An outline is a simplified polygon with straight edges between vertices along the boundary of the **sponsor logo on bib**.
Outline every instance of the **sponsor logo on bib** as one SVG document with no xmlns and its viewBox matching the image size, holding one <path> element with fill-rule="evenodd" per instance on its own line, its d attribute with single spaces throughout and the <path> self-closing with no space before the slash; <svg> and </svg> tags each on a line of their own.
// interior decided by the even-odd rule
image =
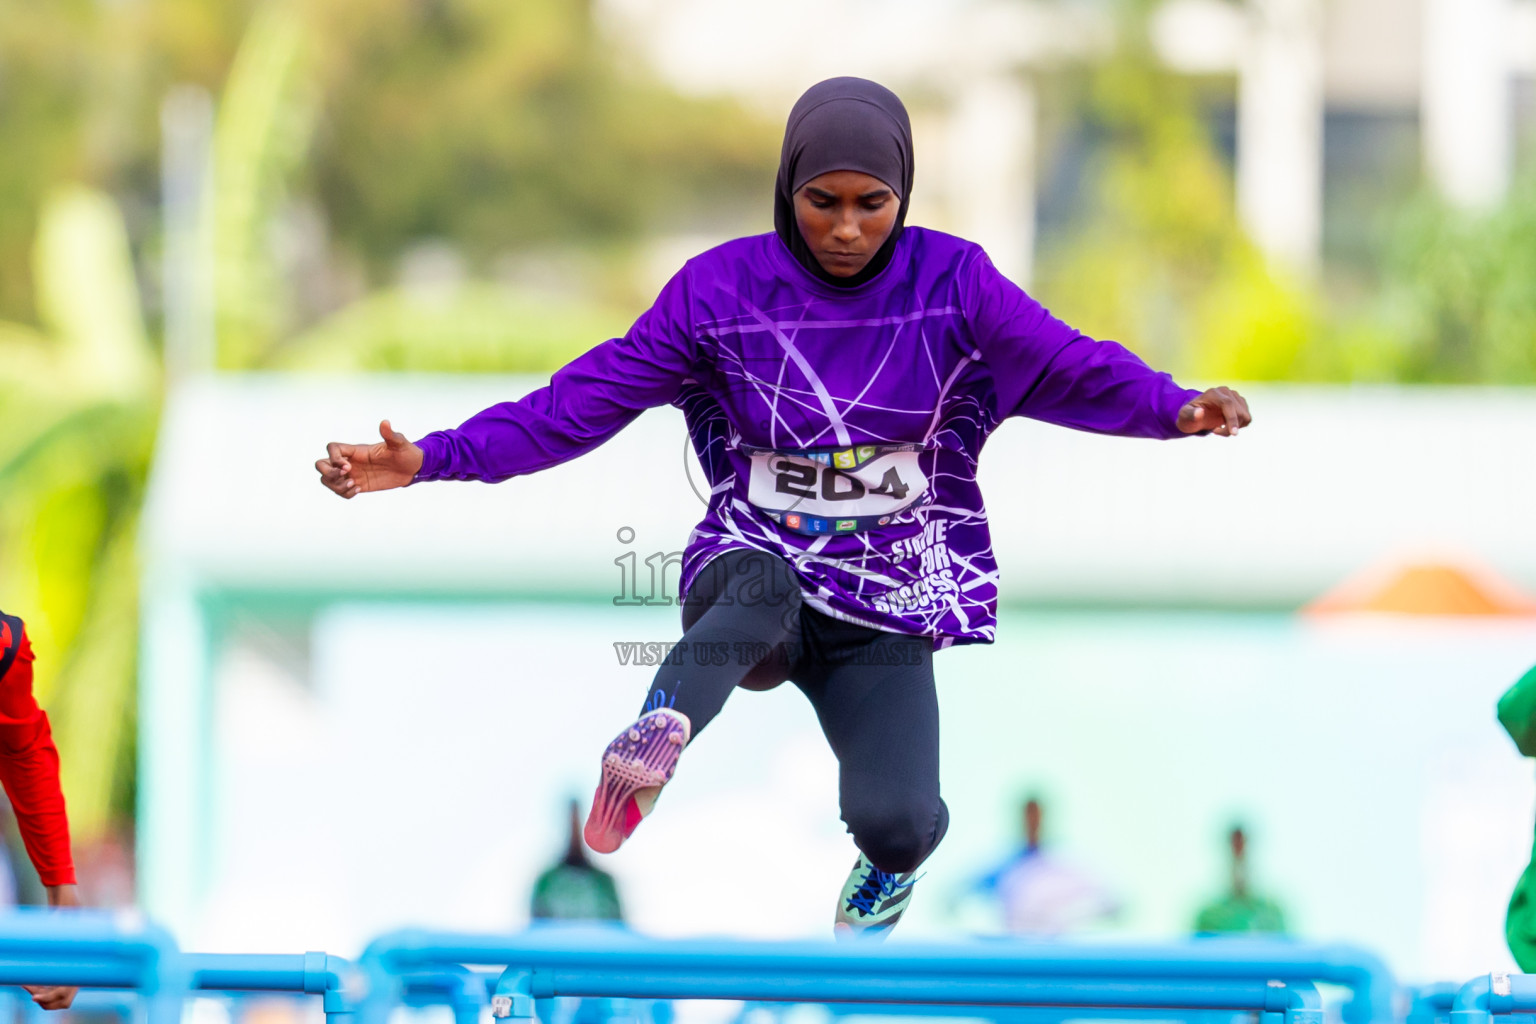
<svg viewBox="0 0 1536 1024">
<path fill-rule="evenodd" d="M 887 525 L 895 515 L 925 500 L 930 483 L 919 465 L 920 445 L 879 446 L 863 445 L 835 451 L 780 451 L 742 447 L 751 460 L 747 501 L 787 529 L 801 534 L 850 533 Z"/>
</svg>

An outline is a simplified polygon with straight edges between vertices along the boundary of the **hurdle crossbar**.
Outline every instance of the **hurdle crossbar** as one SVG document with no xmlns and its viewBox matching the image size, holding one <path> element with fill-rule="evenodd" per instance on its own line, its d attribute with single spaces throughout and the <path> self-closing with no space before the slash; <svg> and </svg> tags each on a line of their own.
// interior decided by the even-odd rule
<svg viewBox="0 0 1536 1024">
<path fill-rule="evenodd" d="M 1376 958 L 1350 947 L 1250 941 L 1204 940 L 1167 946 L 1081 945 L 1003 941 L 950 945 L 763 943 L 726 940 L 647 940 L 616 929 L 536 928 L 515 936 L 474 936 L 405 931 L 384 936 L 369 947 L 360 962 L 370 981 L 364 1024 L 377 1024 L 400 994 L 395 975 L 455 964 L 507 965 L 493 997 L 493 1012 L 500 1018 L 530 1019 L 534 998 L 573 996 L 840 1003 L 1174 1009 L 1230 1009 L 1283 1014 L 1299 1024 L 1318 1014 L 1314 981 L 1347 986 L 1355 996 L 1344 1012 L 1349 1024 L 1382 1024 L 1393 1019 L 1393 979 Z"/>
</svg>

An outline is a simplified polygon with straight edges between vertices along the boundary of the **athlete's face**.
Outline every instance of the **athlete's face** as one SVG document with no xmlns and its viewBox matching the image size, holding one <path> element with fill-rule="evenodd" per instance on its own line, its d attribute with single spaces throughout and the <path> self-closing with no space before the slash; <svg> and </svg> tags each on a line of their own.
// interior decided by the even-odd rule
<svg viewBox="0 0 1536 1024">
<path fill-rule="evenodd" d="M 835 277 L 851 277 L 863 269 L 875 255 L 893 230 L 900 206 L 899 199 L 888 186 L 873 176 L 853 171 L 833 171 L 812 179 L 795 193 L 794 202 L 798 226 L 804 240 L 822 267 Z"/>
</svg>

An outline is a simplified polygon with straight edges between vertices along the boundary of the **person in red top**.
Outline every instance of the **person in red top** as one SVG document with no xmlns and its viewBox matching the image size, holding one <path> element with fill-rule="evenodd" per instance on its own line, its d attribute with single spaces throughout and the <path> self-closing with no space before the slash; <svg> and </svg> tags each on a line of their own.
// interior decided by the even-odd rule
<svg viewBox="0 0 1536 1024">
<path fill-rule="evenodd" d="M 71 850 L 67 814 L 59 779 L 59 759 L 46 713 L 37 704 L 33 692 L 33 654 L 22 619 L 0 612 L 0 783 L 9 799 L 28 855 L 46 891 L 48 904 L 53 907 L 75 907 L 80 905 Z M 73 1002 L 77 989 L 65 986 L 24 986 L 43 1009 L 67 1009 Z"/>
</svg>

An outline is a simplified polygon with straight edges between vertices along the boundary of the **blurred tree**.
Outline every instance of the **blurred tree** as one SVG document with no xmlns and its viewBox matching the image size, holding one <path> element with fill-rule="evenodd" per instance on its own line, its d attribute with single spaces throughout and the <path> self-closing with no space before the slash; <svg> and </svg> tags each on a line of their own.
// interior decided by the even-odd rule
<svg viewBox="0 0 1536 1024">
<path fill-rule="evenodd" d="M 248 2 L 210 4 L 197 0 L 157 0 L 128 4 L 104 4 L 86 0 L 60 0 L 42 4 L 19 0 L 0 0 L 0 152 L 6 155 L 0 162 L 0 320 L 37 324 L 31 258 L 39 213 L 50 190 L 65 182 L 80 182 L 115 194 L 130 217 L 130 240 L 136 249 L 152 242 L 153 223 L 149 215 L 157 199 L 158 105 L 167 88 L 174 82 L 195 82 L 214 89 L 221 82 L 244 21 Z"/>
<path fill-rule="evenodd" d="M 1481 214 L 1455 210 L 1439 200 L 1424 197 L 1398 213 L 1396 228 L 1371 258 L 1381 267 L 1380 286 L 1334 289 L 1334 295 L 1267 264 L 1236 222 L 1231 179 L 1202 111 L 1204 82 L 1172 73 L 1158 64 L 1145 37 L 1152 0 L 1120 0 L 1120 47 L 1114 58 L 1056 77 L 1059 119 L 1092 125 L 1103 137 L 1082 186 L 1086 197 L 1072 224 L 1041 252 L 1039 291 L 1065 318 L 1092 334 L 1124 340 L 1156 364 L 1196 379 L 1458 383 L 1536 383 L 1536 243 L 1536 180 L 1519 187 L 1499 209 Z"/>
<path fill-rule="evenodd" d="M 80 181 L 115 195 L 126 215 L 151 313 L 157 310 L 154 211 L 158 203 L 158 104 L 172 84 L 192 81 L 220 96 L 217 206 L 221 363 L 231 368 L 261 364 L 295 332 L 357 293 L 357 286 L 332 288 L 318 309 L 296 309 L 291 278 L 366 273 L 361 285 L 392 283 L 400 256 L 421 242 L 445 243 L 464 253 L 471 271 L 487 271 L 502 255 L 546 247 L 576 248 L 631 243 L 658 226 L 677 231 L 766 224 L 766 206 L 736 201 L 743 187 L 761 193 L 773 163 L 774 129 L 730 102 L 682 98 L 662 86 L 599 30 L 586 0 L 338 0 L 202 3 L 197 0 L 147 0 L 127 5 L 68 0 L 46 5 L 0 0 L 0 175 L 0 320 L 36 325 L 29 254 L 42 197 L 59 181 Z M 310 210 L 335 242 L 318 267 L 294 268 L 280 258 L 295 211 Z"/>
<path fill-rule="evenodd" d="M 481 274 L 501 258 L 518 251 L 605 247 L 659 226 L 686 230 L 707 222 L 766 219 L 765 209 L 730 201 L 771 164 L 772 133 L 732 105 L 680 99 L 626 64 L 615 47 L 596 32 L 586 3 L 544 0 L 509 5 L 476 0 L 428 3 L 382 0 L 361 4 L 331 0 L 310 5 L 271 2 L 254 16 L 223 92 L 216 133 L 214 209 L 221 367 L 337 365 L 339 337 L 349 337 L 348 365 L 424 369 L 550 369 L 605 335 L 584 335 L 580 346 L 569 343 L 595 321 L 582 307 L 505 288 L 501 313 L 539 309 L 536 322 L 514 329 L 486 330 L 494 296 L 482 286 L 439 297 L 435 327 L 415 316 L 377 336 L 356 332 L 367 313 L 345 311 L 347 326 L 322 326 L 329 354 L 307 354 L 315 338 L 304 333 L 272 244 L 273 228 L 293 213 L 295 196 L 307 192 L 341 250 L 328 263 L 362 266 L 373 284 L 390 282 L 402 255 L 425 243 L 444 247 Z M 573 282 L 558 291 L 590 297 L 604 290 L 595 282 Z M 533 337 L 534 327 L 555 332 L 561 343 Z M 472 336 L 472 352 L 459 352 L 455 340 Z M 367 310 L 391 308 L 389 302 L 368 300 Z M 374 343 L 388 347 L 387 356 L 367 352 Z"/>
<path fill-rule="evenodd" d="M 663 87 L 596 29 L 588 0 L 376 0 L 369 4 L 330 0 L 310 7 L 319 24 L 319 75 L 326 98 L 314 169 L 319 196 L 339 238 L 377 270 L 416 239 L 450 239 L 479 263 L 529 244 L 633 237 L 663 219 L 686 226 L 719 222 L 722 207 L 745 187 L 763 193 L 773 166 L 775 132 L 731 103 L 683 99 Z M 766 223 L 766 202 L 747 216 Z"/>
<path fill-rule="evenodd" d="M 1039 291 L 1061 316 L 1093 335 L 1120 339 L 1160 367 L 1198 379 L 1267 380 L 1307 375 L 1307 346 L 1319 322 L 1306 288 L 1270 268 L 1237 223 L 1231 176 L 1201 115 L 1202 83 L 1161 67 L 1146 38 L 1147 0 L 1126 0 L 1121 5 L 1120 48 L 1115 57 L 1064 77 L 1060 92 L 1072 120 L 1086 119 L 1104 139 L 1090 163 L 1085 192 L 1091 197 L 1065 236 L 1041 253 Z"/>
<path fill-rule="evenodd" d="M 1387 284 L 1379 300 L 1379 321 L 1390 335 L 1398 379 L 1425 382 L 1536 384 L 1536 220 L 1536 179 L 1521 183 L 1501 207 L 1487 212 L 1461 212 L 1434 198 L 1422 198 L 1404 213 L 1385 259 Z"/>
<path fill-rule="evenodd" d="M 536 373 L 557 367 L 600 341 L 620 334 L 629 326 L 627 315 L 591 305 L 491 284 L 473 283 L 454 288 L 447 295 L 402 288 L 378 290 L 319 324 L 285 347 L 272 364 L 279 369 L 380 372 L 427 369 L 458 373 Z"/>
<path fill-rule="evenodd" d="M 315 100 L 311 62 L 314 48 L 295 5 L 278 0 L 255 11 L 229 73 L 219 105 L 213 145 L 212 234 L 214 241 L 214 284 L 218 366 L 227 369 L 244 369 L 261 364 L 282 336 L 288 307 L 282 274 L 273 245 L 273 227 L 309 146 Z"/>
<path fill-rule="evenodd" d="M 136 525 L 153 442 L 158 406 L 158 373 L 143 325 L 122 218 L 111 199 L 79 186 L 58 189 L 44 201 L 39 218 L 33 272 L 42 331 L 0 323 L 0 435 L 7 437 L 0 464 L 0 587 L 7 609 L 26 617 L 38 654 L 37 695 L 54 716 L 64 785 L 77 835 L 86 842 L 102 833 L 123 803 L 131 770 L 137 582 L 133 556 Z"/>
<path fill-rule="evenodd" d="M 217 86 L 239 34 L 245 5 L 180 0 L 115 5 L 76 0 L 45 4 L 0 0 L 0 181 L 0 437 L 0 601 L 27 618 L 38 647 L 38 692 L 55 720 L 65 786 L 78 839 L 88 842 L 132 810 L 134 687 L 137 629 L 136 527 L 158 419 L 158 360 L 142 314 L 141 281 L 133 261 L 156 244 L 152 211 L 158 195 L 158 105 L 167 86 L 182 80 Z"/>
<path fill-rule="evenodd" d="M 137 581 L 133 542 L 157 424 L 160 380 L 152 314 L 157 308 L 159 105 L 170 86 L 191 81 L 218 95 L 214 189 L 210 199 L 220 364 L 232 369 L 277 365 L 407 369 L 546 369 L 623 326 L 623 319 L 590 302 L 475 284 L 430 297 L 408 290 L 381 292 L 303 334 L 292 294 L 295 270 L 283 257 L 283 230 L 297 205 L 319 210 L 342 250 L 319 253 L 330 265 L 356 263 L 386 282 L 403 252 L 425 239 L 457 248 L 477 267 L 531 246 L 606 247 L 628 243 L 658 222 L 685 231 L 730 208 L 719 197 L 772 166 L 772 133 L 731 105 L 681 99 L 647 78 L 597 33 L 586 3 L 558 0 L 420 2 L 416 0 L 277 0 L 208 4 L 198 0 L 145 0 L 130 4 L 0 0 L 0 257 L 0 576 L 2 603 L 28 617 L 40 652 L 38 688 L 56 718 L 67 794 L 82 839 L 131 810 Z M 744 219 L 767 219 L 755 205 Z"/>
</svg>

